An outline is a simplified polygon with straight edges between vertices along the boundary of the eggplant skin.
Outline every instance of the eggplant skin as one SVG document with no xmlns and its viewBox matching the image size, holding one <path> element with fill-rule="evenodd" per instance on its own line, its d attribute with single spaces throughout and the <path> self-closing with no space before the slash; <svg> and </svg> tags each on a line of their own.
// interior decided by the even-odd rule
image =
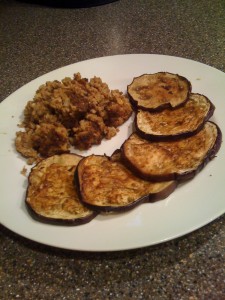
<svg viewBox="0 0 225 300">
<path fill-rule="evenodd" d="M 25 202 L 27 210 L 32 218 L 42 223 L 55 225 L 66 226 L 73 226 L 82 225 L 88 223 L 94 219 L 98 214 L 96 211 L 92 211 L 88 216 L 79 218 L 69 219 L 52 218 L 46 217 L 42 215 L 37 213 L 31 206 L 28 202 Z"/>
<path fill-rule="evenodd" d="M 129 211 L 144 203 L 153 203 L 162 200 L 166 198 L 171 194 L 173 193 L 177 186 L 177 182 L 176 181 L 172 181 L 170 185 L 167 188 L 160 192 L 155 194 L 149 194 L 139 198 L 134 201 L 128 205 L 124 206 L 118 206 L 118 207 L 107 205 L 109 206 L 99 206 L 90 204 L 81 199 L 83 198 L 82 197 L 80 193 L 81 201 L 87 208 L 88 208 L 94 211 L 96 211 L 96 213 L 124 213 Z"/>
<path fill-rule="evenodd" d="M 195 169 L 183 170 L 180 174 L 178 171 L 168 170 L 164 173 L 158 174 L 151 171 L 149 172 L 140 168 L 140 167 L 136 165 L 131 156 L 128 157 L 127 153 L 126 144 L 130 138 L 135 138 L 136 133 L 131 134 L 131 135 L 124 143 L 121 148 L 121 156 L 124 163 L 135 175 L 145 180 L 158 181 L 176 180 L 179 183 L 191 179 L 197 175 L 208 163 L 211 160 L 215 157 L 221 146 L 222 140 L 222 133 L 218 125 L 214 122 L 208 121 L 204 126 L 213 126 L 216 130 L 217 134 L 213 145 L 206 153 Z M 163 147 L 167 142 L 156 142 L 152 141 L 152 142 L 145 140 L 146 143 L 151 143 L 156 144 L 156 148 L 160 149 L 160 143 Z M 153 159 L 149 153 L 149 157 L 147 152 L 144 159 L 143 157 L 142 165 L 146 165 L 147 161 L 145 158 L 148 157 L 150 161 Z M 171 148 L 171 145 L 175 144 L 181 140 L 173 141 L 169 142 Z M 188 138 L 182 139 L 182 141 L 195 138 L 194 136 Z M 172 153 L 166 150 L 165 153 L 169 154 L 168 158 Z M 177 151 L 177 156 L 181 155 Z M 176 155 L 176 153 L 173 151 L 173 155 Z M 142 150 L 145 148 L 141 145 Z M 155 155 L 158 154 L 156 149 Z M 197 149 L 193 149 L 194 153 Z M 144 141 L 144 139 L 140 138 L 139 139 Z M 200 134 L 200 130 L 198 134 Z"/>
<path fill-rule="evenodd" d="M 25 204 L 28 212 L 32 218 L 43 223 L 58 225 L 73 226 L 86 224 L 96 217 L 98 213 L 88 209 L 81 204 L 78 197 L 77 188 L 74 184 L 73 179 L 74 172 L 78 163 L 83 157 L 75 154 L 62 154 L 60 155 L 54 155 L 41 161 L 32 168 L 28 178 L 28 185 L 25 200 Z"/>
<path fill-rule="evenodd" d="M 75 184 L 79 187 L 78 192 L 81 202 L 87 207 L 98 212 L 109 213 L 115 212 L 120 213 L 126 212 L 144 203 L 153 202 L 164 199 L 170 195 L 175 189 L 177 185 L 176 181 L 153 183 L 138 178 L 123 165 L 120 160 L 120 153 L 116 152 L 117 158 L 98 155 L 92 155 L 81 160 L 75 172 L 74 177 Z M 93 165 L 96 168 L 94 173 Z M 96 181 L 98 185 L 95 185 L 94 181 Z M 134 184 L 135 186 L 134 190 L 132 189 Z"/>
<path fill-rule="evenodd" d="M 141 137 L 147 140 L 156 141 L 173 141 L 184 138 L 190 137 L 196 134 L 203 128 L 205 123 L 213 116 L 215 110 L 215 106 L 214 105 L 206 96 L 199 94 L 192 94 L 195 96 L 200 97 L 204 97 L 207 104 L 209 108 L 207 112 L 203 117 L 202 115 L 201 121 L 197 126 L 191 129 L 188 129 L 189 124 L 188 126 L 187 124 L 187 128 L 184 127 L 183 131 L 178 131 L 175 133 L 171 133 L 171 129 L 166 133 L 159 134 L 146 132 L 145 130 L 138 125 L 138 116 L 140 119 L 140 114 L 143 112 L 139 110 L 135 114 L 135 116 L 134 123 L 137 134 Z M 169 125 L 173 124 L 173 131 L 176 127 L 176 117 L 173 118 L 173 113 L 182 115 L 182 123 L 185 119 L 185 107 L 188 102 L 188 100 L 183 106 L 178 108 L 172 109 L 167 109 L 162 112 L 156 112 L 152 113 L 143 111 L 144 114 L 149 114 L 160 118 L 160 114 L 164 114 L 165 115 L 168 111 L 170 115 L 169 115 L 168 119 L 172 120 L 172 123 Z M 199 118 L 199 115 L 195 111 L 193 115 L 189 111 L 187 117 Z M 153 125 L 157 126 L 156 124 Z M 166 130 L 166 125 L 165 128 Z"/>
<path fill-rule="evenodd" d="M 157 73 L 151 74 L 143 74 L 137 77 L 134 77 L 132 82 L 127 86 L 127 93 L 130 101 L 133 106 L 134 110 L 140 109 L 153 112 L 161 111 L 167 108 L 173 109 L 183 105 L 188 99 L 191 92 L 192 88 L 191 82 L 185 77 L 180 75 L 162 71 Z M 153 80 L 154 84 L 149 83 Z M 143 80 L 144 84 L 141 81 Z"/>
</svg>

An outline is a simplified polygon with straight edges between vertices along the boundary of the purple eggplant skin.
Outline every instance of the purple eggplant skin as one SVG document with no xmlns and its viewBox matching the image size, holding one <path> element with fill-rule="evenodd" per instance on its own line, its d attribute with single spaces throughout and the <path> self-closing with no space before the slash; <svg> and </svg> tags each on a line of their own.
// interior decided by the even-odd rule
<svg viewBox="0 0 225 300">
<path fill-rule="evenodd" d="M 78 167 L 77 167 L 74 174 L 74 182 L 78 188 L 78 195 L 81 202 L 81 203 L 89 209 L 98 213 L 123 213 L 129 211 L 142 204 L 147 203 L 152 203 L 166 198 L 176 189 L 177 185 L 177 181 L 174 181 L 168 186 L 163 190 L 158 193 L 154 193 L 145 195 L 135 200 L 131 203 L 127 205 L 123 206 L 101 206 L 93 205 L 89 203 L 86 203 L 82 195 L 82 190 L 81 192 L 80 186 L 78 172 Z M 110 159 L 110 157 L 107 158 Z"/>
<path fill-rule="evenodd" d="M 66 226 L 73 226 L 82 225 L 88 223 L 95 218 L 98 214 L 96 211 L 93 211 L 88 215 L 84 217 L 78 218 L 69 219 L 57 218 L 53 218 L 44 216 L 40 214 L 35 211 L 27 200 L 28 196 L 28 189 L 27 187 L 25 198 L 25 205 L 28 212 L 33 219 L 40 222 L 47 224 L 57 225 Z M 31 170 L 35 168 L 40 164 L 43 162 L 41 161 L 37 163 Z M 30 179 L 31 171 L 28 177 L 28 184 L 30 180 Z M 82 158 L 82 156 L 76 154 L 76 156 L 78 156 Z"/>
<path fill-rule="evenodd" d="M 138 128 L 137 123 L 137 114 L 138 112 L 135 113 L 135 117 L 134 122 L 135 129 L 138 135 L 142 138 L 147 140 L 156 141 L 173 141 L 178 140 L 184 138 L 190 137 L 196 134 L 200 131 L 201 131 L 204 126 L 205 123 L 213 116 L 215 109 L 215 107 L 213 103 L 207 98 L 209 103 L 210 103 L 210 108 L 202 123 L 193 131 L 189 131 L 181 133 L 182 134 L 168 135 L 158 135 L 150 134 L 146 133 Z"/>
<path fill-rule="evenodd" d="M 170 74 L 180 76 L 178 77 L 188 82 L 188 90 L 186 99 L 184 99 L 184 101 L 175 107 L 172 107 L 170 103 L 166 103 L 162 104 L 156 108 L 147 108 L 143 106 L 138 105 L 138 101 L 133 98 L 128 91 L 129 86 L 131 86 L 134 80 L 144 75 L 150 75 L 146 73 L 139 76 L 133 78 L 133 80 L 127 87 L 127 95 L 132 105 L 134 111 L 136 111 L 140 109 L 147 111 L 154 112 L 159 112 L 165 109 L 174 109 L 179 107 L 183 105 L 187 101 L 192 90 L 192 86 L 190 81 L 185 78 L 185 77 L 178 74 L 173 74 L 169 72 L 162 71 L 160 72 L 156 72 L 159 73 Z"/>
<path fill-rule="evenodd" d="M 85 217 L 81 218 L 68 219 L 52 218 L 46 217 L 36 212 L 33 209 L 27 201 L 25 201 L 26 207 L 30 215 L 33 219 L 42 223 L 55 225 L 66 226 L 75 226 L 82 225 L 88 223 L 94 219 L 98 214 L 96 211 L 94 211 L 89 215 Z"/>
<path fill-rule="evenodd" d="M 219 150 L 221 146 L 222 142 L 222 133 L 219 127 L 215 122 L 209 121 L 211 123 L 215 125 L 217 129 L 217 137 L 213 147 L 210 149 L 202 162 L 198 167 L 197 169 L 188 172 L 188 171 L 181 174 L 177 173 L 171 173 L 163 175 L 162 176 L 158 175 L 151 176 L 147 174 L 145 174 L 137 169 L 126 157 L 123 150 L 123 144 L 121 147 L 121 156 L 122 160 L 127 167 L 128 168 L 137 176 L 145 180 L 154 181 L 158 182 L 161 181 L 167 181 L 174 180 L 178 182 L 179 183 L 192 179 L 215 157 Z"/>
</svg>

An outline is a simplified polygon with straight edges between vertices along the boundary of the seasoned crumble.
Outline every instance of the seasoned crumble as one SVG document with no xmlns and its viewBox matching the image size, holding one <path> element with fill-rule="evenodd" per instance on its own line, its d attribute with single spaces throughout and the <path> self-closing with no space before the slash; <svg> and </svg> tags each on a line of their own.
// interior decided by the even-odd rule
<svg viewBox="0 0 225 300">
<path fill-rule="evenodd" d="M 66 78 L 61 81 L 50 81 L 39 87 L 33 99 L 27 103 L 24 112 L 24 118 L 21 127 L 25 129 L 16 133 L 16 149 L 24 156 L 28 158 L 28 163 L 32 163 L 46 157 L 56 154 L 69 152 L 71 146 L 80 150 L 85 150 L 96 144 L 100 144 L 103 138 L 110 139 L 117 133 L 118 127 L 124 123 L 131 115 L 132 109 L 128 99 L 123 93 L 118 90 L 110 90 L 107 84 L 102 82 L 100 78 L 94 77 L 89 80 L 81 77 L 80 73 L 76 73 L 73 78 Z"/>
</svg>

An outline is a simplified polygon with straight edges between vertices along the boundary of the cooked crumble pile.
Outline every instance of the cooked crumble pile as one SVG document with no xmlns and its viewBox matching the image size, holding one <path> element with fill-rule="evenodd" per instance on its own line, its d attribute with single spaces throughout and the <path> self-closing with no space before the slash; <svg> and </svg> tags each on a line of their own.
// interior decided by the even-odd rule
<svg viewBox="0 0 225 300">
<path fill-rule="evenodd" d="M 24 112 L 24 119 L 21 125 L 25 130 L 16 133 L 16 149 L 24 156 L 28 158 L 28 163 L 32 163 L 46 157 L 56 154 L 69 152 L 71 145 L 78 149 L 83 150 L 89 149 L 93 144 L 100 144 L 103 138 L 109 139 L 116 135 L 119 126 L 123 124 L 130 116 L 132 112 L 131 106 L 127 97 L 118 90 L 110 90 L 107 84 L 102 82 L 101 78 L 95 77 L 89 80 L 81 77 L 80 73 L 76 73 L 73 78 L 66 78 L 61 81 L 47 82 L 38 89 L 33 99 L 27 103 Z"/>
</svg>

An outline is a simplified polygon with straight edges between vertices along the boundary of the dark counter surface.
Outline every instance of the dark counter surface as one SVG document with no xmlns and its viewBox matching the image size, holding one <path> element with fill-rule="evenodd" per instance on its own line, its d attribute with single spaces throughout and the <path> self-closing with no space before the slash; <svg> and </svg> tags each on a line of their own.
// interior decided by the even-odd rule
<svg viewBox="0 0 225 300">
<path fill-rule="evenodd" d="M 65 65 L 92 58 L 110 55 L 136 53 L 150 53 L 177 56 L 195 60 L 207 64 L 225 72 L 225 33 L 224 29 L 225 11 L 224 1 L 184 1 L 122 0 L 99 6 L 80 8 L 70 7 L 56 7 L 20 1 L 0 0 L 0 18 L 1 38 L 0 59 L 1 81 L 0 97 L 1 101 L 20 87 L 39 76 Z M 221 217 L 206 226 L 188 235 L 166 243 L 136 250 L 106 253 L 85 253 L 54 248 L 36 243 L 19 236 L 0 225 L 0 299 L 190 299 L 225 299 L 225 270 L 224 261 L 225 247 L 224 230 L 225 226 L 224 217 Z"/>
</svg>

